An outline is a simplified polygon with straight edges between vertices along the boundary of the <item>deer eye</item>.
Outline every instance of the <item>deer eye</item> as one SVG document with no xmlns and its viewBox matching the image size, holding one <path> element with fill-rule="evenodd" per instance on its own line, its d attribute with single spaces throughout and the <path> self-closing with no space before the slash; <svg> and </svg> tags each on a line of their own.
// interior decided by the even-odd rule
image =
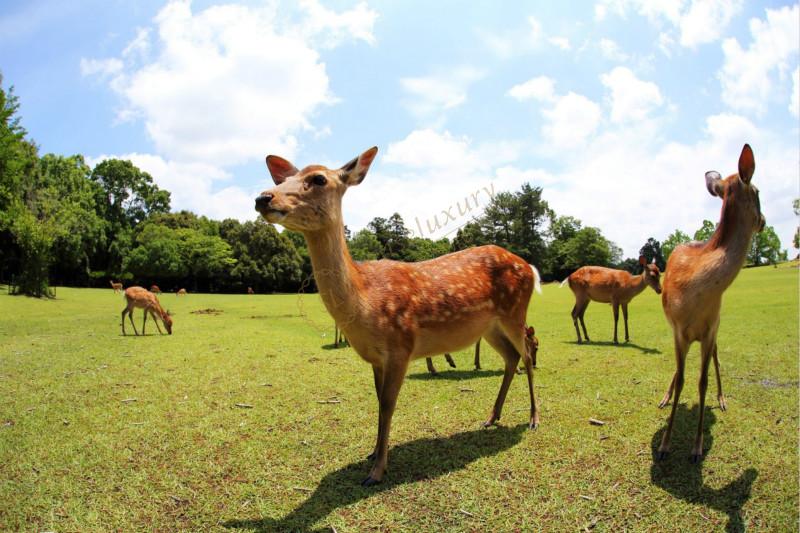
<svg viewBox="0 0 800 533">
<path fill-rule="evenodd" d="M 327 181 L 326 177 L 321 175 L 315 175 L 310 178 L 311 183 L 314 185 L 318 186 L 322 186 L 326 185 Z"/>
</svg>

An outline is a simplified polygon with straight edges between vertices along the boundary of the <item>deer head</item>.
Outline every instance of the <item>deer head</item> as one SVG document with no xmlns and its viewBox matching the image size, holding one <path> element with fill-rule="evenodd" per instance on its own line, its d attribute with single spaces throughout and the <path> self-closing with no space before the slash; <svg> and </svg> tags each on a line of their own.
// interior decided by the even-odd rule
<svg viewBox="0 0 800 533">
<path fill-rule="evenodd" d="M 744 221 L 750 224 L 753 232 L 759 232 L 763 230 L 765 223 L 765 219 L 761 211 L 758 188 L 751 183 L 755 168 L 753 151 L 749 145 L 745 143 L 738 162 L 738 172 L 723 179 L 717 171 L 710 171 L 705 174 L 706 185 L 710 194 L 723 199 L 723 219 L 720 223 L 726 223 L 726 206 L 732 214 L 737 214 L 742 217 Z"/>
<path fill-rule="evenodd" d="M 643 273 L 642 275 L 645 281 L 657 294 L 661 294 L 662 291 L 660 283 L 660 270 L 656 264 L 655 257 L 649 265 L 644 256 L 640 256 L 639 263 L 643 268 Z"/>
<path fill-rule="evenodd" d="M 287 160 L 275 155 L 267 156 L 266 163 L 276 187 L 263 192 L 256 198 L 255 208 L 268 222 L 280 224 L 289 229 L 304 232 L 313 232 L 332 226 L 339 227 L 342 223 L 341 208 L 341 199 L 348 188 L 360 184 L 363 180 L 377 152 L 377 147 L 372 147 L 339 169 L 329 169 L 320 165 L 313 165 L 299 170 Z"/>
<path fill-rule="evenodd" d="M 539 341 L 535 334 L 535 330 L 533 326 L 528 326 L 524 328 L 525 330 L 525 347 L 527 351 L 531 358 L 534 367 L 536 366 L 537 356 L 539 345 Z"/>
</svg>

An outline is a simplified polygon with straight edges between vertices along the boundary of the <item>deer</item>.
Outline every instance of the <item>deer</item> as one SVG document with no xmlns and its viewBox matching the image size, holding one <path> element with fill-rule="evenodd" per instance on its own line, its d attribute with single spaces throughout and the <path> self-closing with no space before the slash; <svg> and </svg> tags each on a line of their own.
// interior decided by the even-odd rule
<svg viewBox="0 0 800 533">
<path fill-rule="evenodd" d="M 537 355 L 539 342 L 537 337 L 535 337 L 535 331 L 533 327 L 526 327 L 525 338 L 525 342 L 526 350 L 531 354 L 532 366 L 535 370 L 537 366 Z M 481 370 L 480 361 L 480 338 L 475 345 L 474 360 L 475 370 Z M 438 373 L 433 365 L 432 358 L 428 357 L 426 361 L 427 368 L 430 373 L 434 375 Z M 449 365 L 453 368 L 456 368 L 455 362 L 449 353 L 445 353 L 444 356 Z M 524 365 L 516 371 L 519 375 L 524 372 Z"/>
<path fill-rule="evenodd" d="M 573 323 L 576 331 L 578 344 L 582 343 L 581 335 L 578 325 L 578 319 L 583 330 L 585 341 L 590 342 L 584 321 L 584 314 L 591 301 L 611 304 L 613 309 L 614 323 L 614 344 L 619 344 L 617 335 L 619 314 L 619 308 L 622 307 L 625 331 L 625 342 L 629 342 L 628 315 L 628 305 L 631 300 L 649 286 L 659 295 L 662 291 L 660 284 L 660 271 L 654 261 L 648 265 L 644 257 L 640 256 L 639 263 L 643 268 L 642 274 L 637 276 L 633 275 L 626 271 L 596 266 L 585 266 L 578 269 L 561 283 L 560 288 L 567 283 L 575 296 L 575 304 L 571 312 Z"/>
<path fill-rule="evenodd" d="M 115 294 L 118 293 L 123 290 L 123 286 L 122 282 L 114 282 L 113 280 L 109 280 L 111 286 L 114 291 Z"/>
<path fill-rule="evenodd" d="M 718 357 L 717 336 L 719 326 L 722 295 L 736 278 L 745 261 L 750 242 L 754 234 L 763 230 L 766 221 L 761 211 L 758 188 L 751 183 L 755 168 L 754 154 L 750 146 L 745 143 L 738 161 L 738 172 L 723 179 L 717 171 L 710 171 L 705 174 L 706 188 L 711 195 L 722 199 L 721 216 L 715 231 L 707 242 L 692 242 L 676 247 L 670 256 L 667 264 L 662 295 L 662 306 L 667 320 L 673 331 L 676 365 L 676 372 L 658 408 L 668 405 L 674 390 L 674 398 L 668 423 L 658 450 L 657 459 L 662 460 L 668 456 L 675 414 L 684 383 L 685 360 L 690 345 L 697 340 L 701 345 L 701 366 L 699 382 L 699 417 L 697 431 L 691 454 L 691 462 L 699 462 L 703 456 L 703 420 L 710 359 L 714 361 L 720 410 L 725 411 L 727 406 L 722 389 Z"/>
<path fill-rule="evenodd" d="M 176 296 L 180 296 L 182 295 L 186 296 L 187 294 L 187 292 L 185 288 L 182 288 L 177 291 L 176 292 Z"/>
<path fill-rule="evenodd" d="M 154 293 L 139 286 L 132 286 L 125 290 L 124 295 L 126 302 L 126 306 L 122 313 L 122 333 L 126 336 L 125 325 L 125 316 L 127 314 L 137 336 L 139 335 L 134 323 L 132 316 L 134 308 L 139 308 L 143 309 L 143 316 L 142 335 L 145 335 L 145 327 L 148 313 L 151 315 L 160 334 L 163 334 L 157 320 L 159 317 L 164 324 L 166 330 L 171 336 L 173 322 L 169 312 L 163 309 Z"/>
<path fill-rule="evenodd" d="M 507 393 L 519 361 L 524 358 L 530 399 L 529 429 L 539 426 L 539 412 L 536 406 L 531 362 L 524 347 L 524 328 L 528 306 L 533 290 L 541 291 L 538 271 L 521 258 L 502 248 L 492 245 L 471 248 L 426 261 L 411 263 L 388 260 L 354 262 L 345 241 L 342 199 L 347 190 L 362 183 L 378 151 L 373 146 L 337 170 L 320 165 L 311 165 L 299 170 L 287 160 L 275 155 L 266 156 L 266 164 L 275 186 L 262 192 L 255 200 L 255 208 L 265 220 L 302 233 L 307 243 L 315 280 L 323 303 L 359 356 L 372 366 L 374 386 L 379 406 L 377 439 L 369 459 L 373 461 L 369 474 L 361 483 L 367 488 L 382 481 L 387 465 L 391 422 L 410 361 L 468 347 L 483 336 L 505 360 L 505 371 L 497 398 L 483 426 L 490 427 L 499 420 Z"/>
<path fill-rule="evenodd" d="M 155 294 L 161 294 L 162 291 L 161 290 L 157 285 L 153 284 L 150 288 L 149 291 Z"/>
<path fill-rule="evenodd" d="M 248 287 L 247 290 L 247 294 L 250 295 L 254 295 L 255 293 L 252 287 Z"/>
</svg>

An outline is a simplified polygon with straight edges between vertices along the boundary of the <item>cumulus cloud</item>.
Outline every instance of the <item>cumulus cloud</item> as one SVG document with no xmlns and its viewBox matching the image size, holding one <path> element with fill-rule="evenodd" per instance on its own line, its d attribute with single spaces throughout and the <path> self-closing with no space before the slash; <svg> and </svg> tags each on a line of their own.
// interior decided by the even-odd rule
<svg viewBox="0 0 800 533">
<path fill-rule="evenodd" d="M 542 26 L 541 22 L 534 16 L 528 16 L 523 27 L 505 29 L 501 34 L 480 29 L 476 32 L 487 48 L 500 58 L 505 59 L 543 49 L 549 45 L 564 51 L 569 51 L 572 47 L 569 38 L 563 36 L 547 35 Z"/>
<path fill-rule="evenodd" d="M 538 76 L 520 84 L 514 86 L 508 91 L 508 95 L 520 101 L 532 100 L 545 101 L 553 101 L 555 97 L 555 83 L 553 79 L 546 76 Z"/>
<path fill-rule="evenodd" d="M 751 41 L 747 49 L 743 48 L 737 39 L 733 38 L 726 39 L 723 43 L 724 63 L 718 75 L 722 86 L 722 100 L 735 110 L 754 113 L 758 115 L 765 113 L 773 97 L 775 84 L 785 83 L 792 66 L 796 66 L 798 58 L 798 43 L 800 39 L 800 27 L 797 22 L 800 17 L 800 6 L 795 5 L 776 10 L 766 9 L 766 19 L 751 18 L 749 25 Z"/>
<path fill-rule="evenodd" d="M 484 77 L 485 73 L 481 70 L 468 66 L 462 66 L 428 76 L 403 78 L 399 82 L 409 97 L 404 104 L 418 119 L 425 120 L 442 121 L 443 117 L 443 112 L 459 106 L 467 101 L 467 92 L 470 85 Z"/>
<path fill-rule="evenodd" d="M 662 105 L 664 100 L 658 87 L 655 83 L 639 80 L 631 70 L 625 67 L 616 67 L 612 71 L 601 76 L 601 81 L 611 92 L 611 119 L 615 122 L 623 122 L 644 120 L 651 111 Z"/>
</svg>

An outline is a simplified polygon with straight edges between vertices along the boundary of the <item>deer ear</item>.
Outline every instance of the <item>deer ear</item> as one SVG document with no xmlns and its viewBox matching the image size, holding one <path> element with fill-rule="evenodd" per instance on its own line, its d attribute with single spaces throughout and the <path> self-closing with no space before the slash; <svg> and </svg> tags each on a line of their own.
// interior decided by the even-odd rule
<svg viewBox="0 0 800 533">
<path fill-rule="evenodd" d="M 749 184 L 752 178 L 755 168 L 754 156 L 751 147 L 746 143 L 743 148 L 739 159 L 738 166 L 739 177 L 744 183 Z"/>
<path fill-rule="evenodd" d="M 640 255 L 639 262 L 639 264 L 643 266 L 646 265 L 647 262 L 645 257 L 642 255 Z"/>
<path fill-rule="evenodd" d="M 268 155 L 266 158 L 266 164 L 275 184 L 279 185 L 284 182 L 287 178 L 297 174 L 299 172 L 297 168 L 287 160 L 275 155 Z"/>
<path fill-rule="evenodd" d="M 363 180 L 378 151 L 378 147 L 374 146 L 363 153 L 346 164 L 341 169 L 341 181 L 348 186 L 352 186 L 360 184 Z"/>
<path fill-rule="evenodd" d="M 724 195 L 724 186 L 720 174 L 716 171 L 710 171 L 705 174 L 706 185 L 708 191 L 712 196 L 716 196 L 722 198 Z"/>
</svg>

